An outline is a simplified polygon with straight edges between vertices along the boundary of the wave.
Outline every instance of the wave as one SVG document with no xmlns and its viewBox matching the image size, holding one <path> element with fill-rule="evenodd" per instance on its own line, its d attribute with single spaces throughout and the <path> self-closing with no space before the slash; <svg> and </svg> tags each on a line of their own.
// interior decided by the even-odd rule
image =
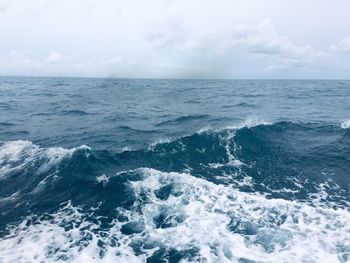
<svg viewBox="0 0 350 263">
<path fill-rule="evenodd" d="M 33 113 L 32 116 L 49 116 L 62 115 L 77 116 L 81 116 L 96 115 L 96 113 L 93 113 L 82 110 L 62 110 L 64 111 L 60 111 L 54 112 L 56 111 L 47 112 Z"/>
<path fill-rule="evenodd" d="M 6 127 L 15 126 L 15 124 L 8 122 L 0 122 L 0 127 L 3 126 L 1 127 Z"/>
<path fill-rule="evenodd" d="M 3 220 L 17 220 L 28 212 L 28 206 L 36 203 L 40 203 L 42 197 L 42 193 L 46 190 L 46 186 L 50 185 L 56 188 L 55 183 L 58 177 L 62 175 L 61 170 L 62 163 L 65 159 L 69 162 L 72 156 L 77 152 L 83 151 L 86 157 L 88 156 L 87 149 L 90 149 L 86 146 L 81 146 L 77 148 L 69 149 L 65 149 L 60 147 L 42 148 L 29 141 L 12 141 L 1 144 L 0 148 L 0 182 L 4 187 L 0 187 L 0 211 L 6 211 L 2 213 Z M 5 226 L 0 224 L 0 233 Z M 19 210 L 13 211 L 14 206 Z M 77 161 L 73 159 L 72 162 Z"/>
<path fill-rule="evenodd" d="M 350 189 L 350 184 L 346 179 L 346 174 L 350 173 L 349 161 L 350 161 L 349 134 L 334 126 L 314 124 L 300 124 L 288 122 L 282 122 L 271 124 L 265 121 L 249 120 L 239 125 L 219 130 L 208 129 L 183 137 L 158 141 L 147 148 L 135 150 L 127 149 L 121 152 L 116 152 L 105 150 L 93 150 L 86 146 L 70 149 L 66 149 L 58 147 L 42 148 L 28 141 L 19 141 L 7 142 L 0 147 L 0 180 L 6 180 L 7 184 L 13 183 L 13 191 L 4 190 L 0 191 L 0 198 L 7 198 L 17 191 L 26 180 L 18 181 L 17 177 L 32 178 L 33 184 L 25 184 L 33 190 L 37 188 L 38 184 L 49 176 L 73 182 L 102 175 L 110 176 L 114 173 L 141 167 L 147 167 L 166 172 L 188 172 L 197 177 L 219 184 L 231 185 L 245 192 L 258 192 L 266 194 L 271 198 L 282 198 L 288 200 L 296 200 L 311 202 L 324 184 L 329 185 L 323 190 L 329 194 L 320 199 L 320 204 L 343 207 L 350 204 L 350 198 L 347 193 Z"/>
<path fill-rule="evenodd" d="M 350 204 L 350 198 L 347 193 L 350 189 L 350 184 L 346 179 L 346 175 L 350 173 L 349 163 L 350 159 L 350 134 L 333 125 L 305 124 L 299 124 L 288 122 L 282 122 L 270 124 L 264 121 L 248 121 L 239 128 L 208 129 L 186 136 L 178 138 L 160 140 L 144 149 L 132 150 L 127 148 L 121 152 L 115 152 L 107 150 L 93 150 L 86 146 L 70 149 L 66 149 L 58 147 L 43 148 L 28 141 L 12 141 L 0 144 L 0 180 L 12 187 L 0 189 L 0 199 L 7 198 L 24 187 L 25 192 L 33 191 L 42 180 L 47 185 L 47 178 L 66 178 L 70 174 L 72 179 L 80 180 L 88 175 L 93 177 L 103 174 L 109 176 L 116 172 L 143 167 L 148 167 L 167 172 L 189 172 L 194 176 L 219 184 L 230 184 L 242 191 L 251 191 L 264 193 L 273 198 L 294 199 L 309 201 L 320 191 L 320 185 L 327 184 L 325 191 L 329 194 L 320 200 L 323 204 L 343 207 Z"/>
<path fill-rule="evenodd" d="M 252 128 L 256 126 L 267 125 L 272 125 L 272 123 L 261 119 L 255 118 L 247 118 L 246 120 L 242 122 L 235 125 L 227 126 L 226 129 L 237 129 L 248 128 Z"/>
<path fill-rule="evenodd" d="M 0 101 L 0 109 L 6 111 L 6 110 L 10 110 L 12 108 L 10 104 L 6 103 L 1 103 Z"/>
<path fill-rule="evenodd" d="M 345 120 L 347 121 L 342 122 L 340 126 L 342 129 L 349 129 L 350 127 L 350 120 Z"/>
<path fill-rule="evenodd" d="M 64 158 L 68 156 L 72 156 L 75 151 L 79 149 L 88 149 L 88 147 L 84 145 L 77 148 L 70 149 L 66 149 L 59 147 L 46 148 L 41 148 L 29 141 L 17 140 L 19 141 L 12 141 L 4 143 L 0 148 L 0 180 L 8 175 L 13 172 L 24 168 L 28 169 L 28 165 L 32 165 L 39 160 L 43 160 L 42 165 L 38 166 L 37 164 L 35 168 L 37 172 L 42 172 L 46 171 L 60 162 Z"/>
<path fill-rule="evenodd" d="M 304 203 L 279 199 L 269 199 L 262 195 L 242 192 L 229 186 L 215 184 L 186 173 L 164 172 L 148 168 L 140 168 L 135 170 L 125 171 L 112 178 L 102 186 L 106 191 L 111 184 L 114 188 L 117 179 L 127 178 L 127 185 L 132 202 L 127 206 L 117 208 L 116 215 L 112 221 L 107 222 L 99 214 L 100 206 L 87 210 L 70 202 L 53 214 L 27 217 L 19 226 L 11 229 L 8 235 L 0 239 L 0 261 L 9 262 L 85 262 L 89 261 L 98 262 L 144 262 L 159 259 L 167 261 L 202 262 L 297 262 L 305 261 L 312 262 L 346 262 L 349 258 L 350 248 L 350 212 L 342 209 L 316 208 Z"/>
<path fill-rule="evenodd" d="M 126 126 L 119 126 L 119 130 L 120 129 L 133 132 L 142 133 L 155 133 L 158 131 L 154 130 L 150 130 L 138 129 L 128 126 L 124 125 Z"/>
<path fill-rule="evenodd" d="M 53 87 L 57 87 L 68 86 L 72 85 L 69 83 L 59 82 L 55 82 L 57 83 L 54 83 L 48 86 Z"/>
<path fill-rule="evenodd" d="M 14 136 L 22 136 L 30 134 L 30 132 L 28 131 L 22 130 L 19 130 L 15 131 L 11 131 L 1 132 L 2 137 L 3 136 L 7 135 Z"/>
<path fill-rule="evenodd" d="M 62 114 L 65 115 L 75 115 L 80 116 L 93 115 L 96 113 L 92 113 L 82 110 L 69 110 L 65 111 L 62 111 Z"/>
<path fill-rule="evenodd" d="M 257 107 L 257 105 L 250 103 L 245 102 L 242 102 L 238 103 L 232 106 L 233 107 L 242 107 L 253 108 Z"/>
<path fill-rule="evenodd" d="M 183 123 L 192 121 L 205 119 L 209 117 L 209 115 L 185 115 L 187 116 L 183 116 L 173 119 L 161 122 L 155 125 L 156 126 L 158 127 L 166 125 L 183 124 Z"/>
</svg>

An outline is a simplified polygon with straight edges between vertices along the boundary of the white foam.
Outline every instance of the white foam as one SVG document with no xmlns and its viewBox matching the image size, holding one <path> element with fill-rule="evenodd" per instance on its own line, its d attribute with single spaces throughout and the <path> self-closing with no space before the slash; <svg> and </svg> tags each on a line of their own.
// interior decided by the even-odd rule
<svg viewBox="0 0 350 263">
<path fill-rule="evenodd" d="M 4 203 L 6 202 L 15 200 L 19 197 L 20 193 L 18 192 L 14 192 L 14 193 L 7 197 L 2 198 L 0 199 L 0 203 Z"/>
<path fill-rule="evenodd" d="M 350 120 L 345 120 L 345 121 L 341 123 L 340 127 L 343 129 L 346 129 L 350 128 Z"/>
<path fill-rule="evenodd" d="M 220 145 L 222 145 L 225 149 L 228 160 L 226 163 L 210 163 L 209 162 L 208 167 L 216 169 L 227 166 L 231 166 L 234 167 L 239 168 L 245 164 L 234 156 L 236 152 L 240 147 L 234 142 L 233 138 L 234 138 L 236 134 L 236 130 L 232 130 L 230 129 L 224 131 L 219 134 Z M 209 130 L 205 132 L 210 132 Z"/>
<path fill-rule="evenodd" d="M 229 129 L 230 130 L 237 130 L 243 128 L 250 128 L 255 127 L 261 125 L 272 125 L 273 123 L 266 121 L 262 119 L 256 118 L 248 118 L 245 120 L 232 125 L 227 126 L 223 128 L 218 128 L 204 127 L 197 131 L 198 134 L 216 132 L 221 132 L 221 131 Z"/>
<path fill-rule="evenodd" d="M 160 242 L 170 246 L 175 243 L 175 247 L 185 249 L 190 243 L 200 249 L 201 257 L 213 262 L 233 261 L 239 258 L 244 258 L 255 261 L 278 262 L 283 262 L 287 259 L 291 262 L 298 262 L 308 258 L 317 262 L 327 259 L 332 262 L 337 262 L 337 244 L 350 245 L 350 233 L 349 212 L 343 210 L 319 209 L 303 204 L 277 199 L 267 199 L 262 196 L 243 193 L 226 186 L 217 185 L 183 174 L 171 173 L 167 174 L 148 169 L 143 172 L 150 175 L 144 180 L 134 184 L 136 193 L 150 192 L 152 202 L 144 206 L 144 215 L 148 218 L 168 209 L 170 215 L 181 212 L 186 219 L 183 223 L 175 224 L 173 228 L 164 230 L 152 229 L 153 235 L 162 237 Z M 241 220 L 256 228 L 257 235 L 248 238 L 229 231 L 226 226 L 233 220 Z M 183 194 L 178 197 L 173 196 L 165 201 L 160 201 L 153 193 L 162 186 L 170 182 Z M 267 238 L 267 243 L 274 247 L 273 251 L 266 251 L 256 241 Z M 275 220 L 284 215 L 288 218 L 279 226 L 270 219 Z M 342 229 L 329 227 L 329 225 L 338 224 Z M 296 219 L 299 223 L 293 223 Z"/>
<path fill-rule="evenodd" d="M 96 177 L 97 184 L 98 183 L 102 183 L 104 185 L 108 183 L 109 179 L 104 173 L 103 175 L 99 176 Z"/>
<path fill-rule="evenodd" d="M 153 150 L 157 145 L 164 144 L 172 142 L 176 140 L 176 138 L 167 138 L 163 137 L 165 138 L 160 138 L 153 142 L 149 145 L 148 150 Z"/>
<path fill-rule="evenodd" d="M 40 160 L 44 160 L 36 170 L 38 174 L 46 171 L 52 167 L 60 163 L 63 158 L 71 156 L 77 149 L 88 149 L 89 147 L 84 145 L 77 148 L 65 149 L 60 147 L 42 148 L 36 145 L 29 141 L 17 140 L 19 141 L 13 141 L 5 142 L 0 148 L 0 180 L 5 177 L 11 172 L 23 169 L 29 165 L 33 165 L 36 161 Z"/>
<path fill-rule="evenodd" d="M 261 125 L 270 125 L 273 123 L 257 118 L 247 118 L 246 120 L 235 125 L 228 126 L 225 128 L 229 129 L 233 129 L 250 128 L 255 127 Z"/>
<path fill-rule="evenodd" d="M 204 127 L 197 131 L 198 134 L 206 133 L 211 131 L 214 129 L 209 126 L 206 127 Z"/>
<path fill-rule="evenodd" d="M 165 173 L 152 169 L 144 168 L 133 172 L 143 175 L 143 180 L 130 182 L 136 201 L 131 210 L 118 209 L 129 220 L 125 222 L 115 221 L 108 233 L 103 231 L 97 232 L 98 224 L 87 221 L 84 214 L 76 208 L 69 206 L 55 215 L 53 219 L 26 227 L 24 222 L 7 237 L 0 240 L 0 262 L 119 262 L 146 262 L 146 257 L 153 254 L 157 247 L 173 248 L 180 251 L 194 248 L 198 250 L 196 257 L 183 261 L 218 262 L 237 262 L 241 259 L 264 262 L 345 262 L 350 250 L 350 212 L 342 209 L 319 208 L 303 203 L 278 199 L 269 199 L 260 195 L 240 192 L 228 186 L 214 184 L 187 174 Z M 142 232 L 129 235 L 122 234 L 121 229 L 124 224 L 134 222 L 142 226 Z M 156 194 L 161 188 L 171 186 L 172 191 L 168 198 L 161 198 Z M 141 255 L 136 255 L 130 245 L 139 242 L 145 245 L 141 250 Z M 168 227 L 158 228 L 155 219 L 161 214 Z M 99 256 L 100 249 L 97 244 L 100 240 L 106 245 L 104 257 Z M 75 227 L 65 231 L 63 227 L 64 222 L 71 222 Z M 83 242 L 84 237 L 88 235 L 92 237 Z M 56 251 L 50 255 L 49 251 Z"/>
<path fill-rule="evenodd" d="M 98 228 L 98 224 L 88 222 L 84 220 L 84 215 L 79 208 L 73 207 L 70 203 L 62 209 L 49 220 L 40 221 L 40 224 L 30 224 L 26 226 L 31 219 L 30 217 L 24 221 L 5 238 L 0 240 L 0 262 L 70 262 L 74 263 L 87 262 L 115 262 L 116 258 L 120 263 L 137 262 L 144 262 L 147 255 L 139 256 L 135 256 L 132 249 L 126 239 L 121 234 L 117 226 L 111 229 L 110 233 L 106 236 L 102 237 L 99 233 L 95 234 L 94 230 Z M 100 250 L 97 244 L 100 241 L 108 241 L 108 239 L 117 239 L 121 246 L 115 247 L 109 247 L 102 259 L 99 255 Z M 74 227 L 68 230 L 63 227 L 68 223 L 72 223 Z"/>
<path fill-rule="evenodd" d="M 126 146 L 121 149 L 121 153 L 125 152 L 129 152 L 133 150 L 129 147 Z"/>
<path fill-rule="evenodd" d="M 225 145 L 224 145 L 228 159 L 228 165 L 230 166 L 239 167 L 243 165 L 244 165 L 244 163 L 237 159 L 234 155 L 236 152 L 238 148 L 237 144 L 231 139 L 233 139 L 235 135 L 235 131 L 230 131 L 223 139 L 222 141 L 224 141 Z M 233 142 L 233 149 L 231 149 L 230 144 L 230 142 Z"/>
<path fill-rule="evenodd" d="M 269 125 L 273 124 L 269 122 L 261 119 L 255 118 L 247 118 L 246 120 L 237 124 L 228 126 L 220 129 L 212 128 L 208 126 L 200 129 L 195 133 L 199 134 L 208 133 L 213 133 L 220 132 L 224 130 L 235 130 L 240 129 L 246 127 L 246 128 L 250 128 L 261 125 Z M 154 142 L 150 144 L 149 149 L 150 150 L 151 150 L 156 146 L 160 144 L 169 143 L 170 143 L 180 138 L 167 138 L 163 137 L 165 138 L 160 138 Z"/>
</svg>

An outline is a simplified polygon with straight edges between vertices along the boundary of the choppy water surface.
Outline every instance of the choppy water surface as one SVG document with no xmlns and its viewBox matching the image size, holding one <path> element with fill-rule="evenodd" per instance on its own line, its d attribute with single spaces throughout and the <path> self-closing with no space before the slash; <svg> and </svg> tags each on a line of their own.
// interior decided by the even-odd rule
<svg viewBox="0 0 350 263">
<path fill-rule="evenodd" d="M 350 81 L 223 80 L 141 80 L 0 77 L 0 262 L 269 262 L 350 262 Z"/>
</svg>

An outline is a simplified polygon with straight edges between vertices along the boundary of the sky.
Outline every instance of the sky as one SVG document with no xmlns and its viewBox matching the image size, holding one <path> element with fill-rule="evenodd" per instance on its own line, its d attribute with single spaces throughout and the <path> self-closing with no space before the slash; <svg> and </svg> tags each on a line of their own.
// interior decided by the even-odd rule
<svg viewBox="0 0 350 263">
<path fill-rule="evenodd" d="M 300 79 L 350 79 L 350 0 L 146 0 L 0 0 L 0 75 L 139 78 L 222 78 L 245 79 L 275 78 Z"/>
</svg>

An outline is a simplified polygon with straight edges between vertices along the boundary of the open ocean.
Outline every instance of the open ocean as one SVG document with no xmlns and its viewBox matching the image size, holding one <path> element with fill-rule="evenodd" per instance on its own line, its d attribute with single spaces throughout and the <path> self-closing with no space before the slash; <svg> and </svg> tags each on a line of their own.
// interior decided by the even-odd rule
<svg viewBox="0 0 350 263">
<path fill-rule="evenodd" d="M 164 80 L 0 77 L 0 262 L 126 262 L 339 262 L 350 262 L 350 81 L 336 80 Z"/>
</svg>

